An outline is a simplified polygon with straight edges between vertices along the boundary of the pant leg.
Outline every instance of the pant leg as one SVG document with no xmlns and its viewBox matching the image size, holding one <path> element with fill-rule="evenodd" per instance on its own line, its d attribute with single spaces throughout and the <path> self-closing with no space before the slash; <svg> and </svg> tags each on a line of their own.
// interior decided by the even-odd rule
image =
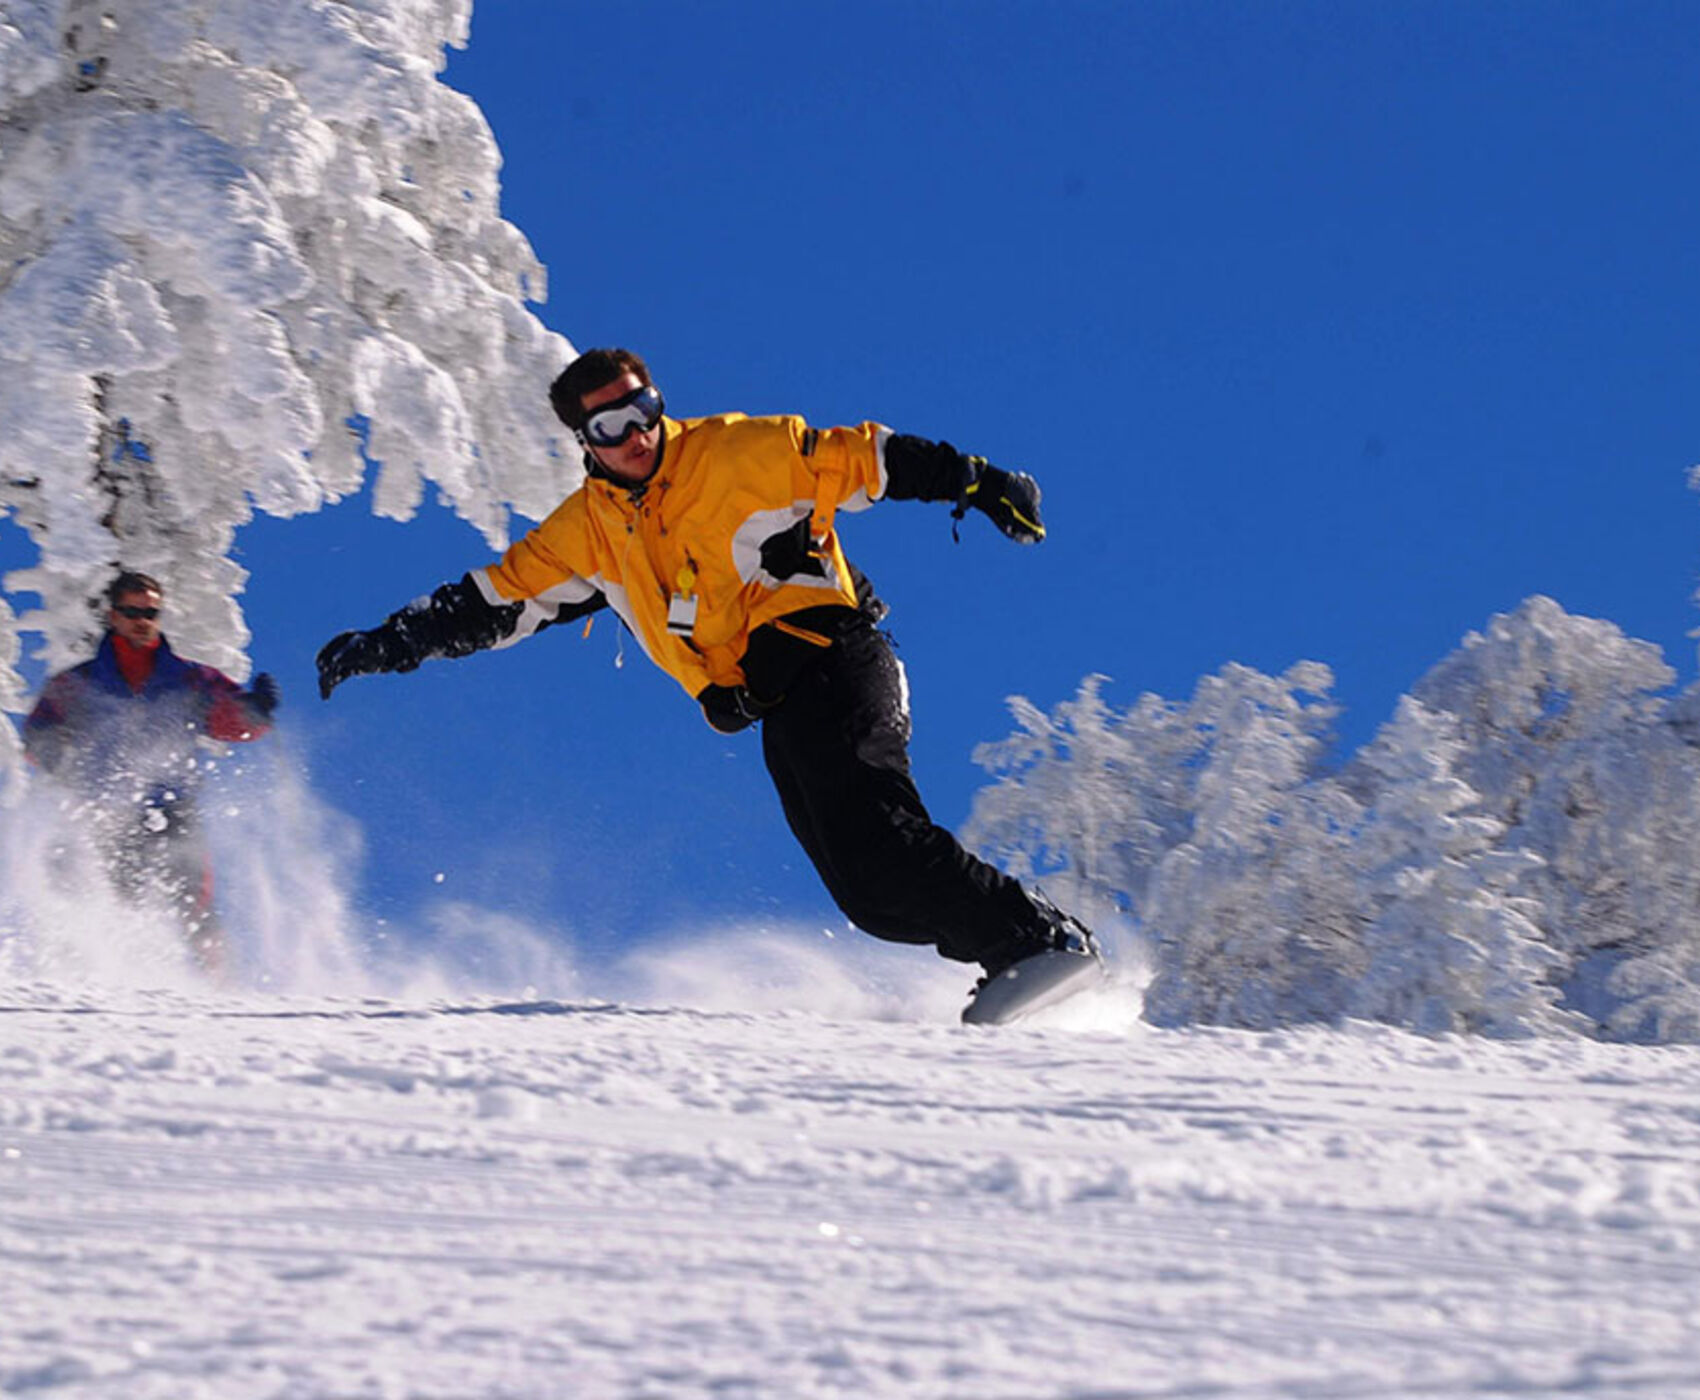
<svg viewBox="0 0 1700 1400">
<path fill-rule="evenodd" d="M 1019 883 L 966 851 L 949 831 L 933 822 L 911 777 L 907 748 L 910 724 L 904 675 L 887 639 L 870 625 L 854 629 L 794 682 L 782 703 L 762 721 L 764 756 L 790 826 L 839 908 L 864 931 L 886 940 L 933 945 L 947 958 L 967 962 L 998 960 L 1012 944 L 1031 942 L 1042 917 Z"/>
<path fill-rule="evenodd" d="M 170 848 L 165 860 L 166 871 L 162 880 L 169 906 L 176 918 L 193 960 L 203 972 L 216 976 L 226 972 L 227 950 L 225 933 L 213 902 L 214 885 L 210 850 L 197 833 L 176 835 L 166 841 Z"/>
<path fill-rule="evenodd" d="M 221 973 L 225 962 L 225 936 L 213 903 L 212 871 L 209 851 L 192 816 L 178 812 L 165 826 L 154 826 L 139 816 L 105 852 L 109 877 L 116 892 L 131 903 L 166 916 L 177 925 L 196 965 L 208 973 Z"/>
</svg>

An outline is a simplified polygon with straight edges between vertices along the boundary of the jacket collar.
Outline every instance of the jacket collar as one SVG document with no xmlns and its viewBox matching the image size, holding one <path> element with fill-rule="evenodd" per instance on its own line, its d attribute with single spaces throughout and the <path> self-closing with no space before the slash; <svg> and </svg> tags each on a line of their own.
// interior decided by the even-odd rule
<svg viewBox="0 0 1700 1400">
<path fill-rule="evenodd" d="M 141 692 L 132 691 L 119 666 L 114 636 L 109 630 L 103 637 L 95 656 L 89 664 L 89 677 L 96 687 L 106 693 L 124 697 L 140 697 L 151 696 L 165 690 L 177 688 L 190 666 L 177 656 L 163 635 L 155 653 L 153 669 Z"/>
</svg>

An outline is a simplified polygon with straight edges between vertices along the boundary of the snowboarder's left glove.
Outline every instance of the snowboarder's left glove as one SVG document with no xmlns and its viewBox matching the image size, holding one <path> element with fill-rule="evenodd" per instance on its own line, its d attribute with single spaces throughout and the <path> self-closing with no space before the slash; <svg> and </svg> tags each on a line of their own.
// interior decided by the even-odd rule
<svg viewBox="0 0 1700 1400">
<path fill-rule="evenodd" d="M 698 699 L 708 723 L 719 732 L 729 734 L 741 731 L 760 719 L 765 711 L 771 707 L 755 700 L 746 687 L 711 684 L 698 694 Z"/>
<path fill-rule="evenodd" d="M 270 717 L 280 704 L 280 688 L 275 678 L 268 673 L 261 672 L 254 677 L 250 690 L 250 697 L 253 708 L 265 717 Z"/>
<path fill-rule="evenodd" d="M 981 457 L 964 457 L 974 476 L 964 489 L 953 512 L 953 518 L 960 520 L 970 506 L 981 511 L 1008 537 L 1024 544 L 1037 543 L 1045 538 L 1045 529 L 1039 511 L 1041 492 L 1034 478 L 1023 472 L 1009 472 L 994 466 Z"/>
</svg>

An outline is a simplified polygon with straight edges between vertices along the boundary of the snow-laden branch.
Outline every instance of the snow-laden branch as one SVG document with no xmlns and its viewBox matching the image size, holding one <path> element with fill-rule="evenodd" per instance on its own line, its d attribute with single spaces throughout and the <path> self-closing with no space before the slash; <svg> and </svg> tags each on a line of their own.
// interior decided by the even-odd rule
<svg viewBox="0 0 1700 1400">
<path fill-rule="evenodd" d="M 476 103 L 439 82 L 446 46 L 467 42 L 471 0 L 99 0 L 15 0 L 0 13 L 0 509 L 30 533 L 40 562 L 3 580 L 6 594 L 39 593 L 39 610 L 0 613 L 0 705 L 18 707 L 13 628 L 42 632 L 54 668 L 84 656 L 96 627 L 96 595 L 119 563 L 160 575 L 171 593 L 173 635 L 189 653 L 242 676 L 248 635 L 236 601 L 247 575 L 229 556 L 235 531 L 256 510 L 283 516 L 314 510 L 357 491 L 376 460 L 375 511 L 407 519 L 430 486 L 498 547 L 514 512 L 539 518 L 575 483 L 578 450 L 554 437 L 545 388 L 572 351 L 526 308 L 545 296 L 545 277 L 524 237 L 498 214 L 499 151 Z"/>
</svg>

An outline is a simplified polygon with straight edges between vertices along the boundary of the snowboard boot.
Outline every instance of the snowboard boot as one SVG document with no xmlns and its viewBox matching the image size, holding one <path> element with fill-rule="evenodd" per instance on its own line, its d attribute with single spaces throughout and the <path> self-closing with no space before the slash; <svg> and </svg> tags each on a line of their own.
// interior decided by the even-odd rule
<svg viewBox="0 0 1700 1400">
<path fill-rule="evenodd" d="M 1076 918 L 1060 910 L 1043 895 L 1033 891 L 1029 897 L 1038 915 L 1037 925 L 1025 936 L 1012 939 L 981 959 L 985 974 L 974 984 L 976 993 L 1017 963 L 1041 953 L 1058 951 L 1091 958 L 1101 963 L 1102 955 L 1093 933 Z"/>
<path fill-rule="evenodd" d="M 965 1024 L 986 1025 L 1008 1024 L 1056 1004 L 1101 981 L 1106 971 L 1093 934 L 1081 922 L 1057 909 L 1041 896 L 1031 897 L 1040 921 L 1029 937 L 1014 940 L 983 961 L 987 972 L 977 983 L 961 1018 Z"/>
</svg>

